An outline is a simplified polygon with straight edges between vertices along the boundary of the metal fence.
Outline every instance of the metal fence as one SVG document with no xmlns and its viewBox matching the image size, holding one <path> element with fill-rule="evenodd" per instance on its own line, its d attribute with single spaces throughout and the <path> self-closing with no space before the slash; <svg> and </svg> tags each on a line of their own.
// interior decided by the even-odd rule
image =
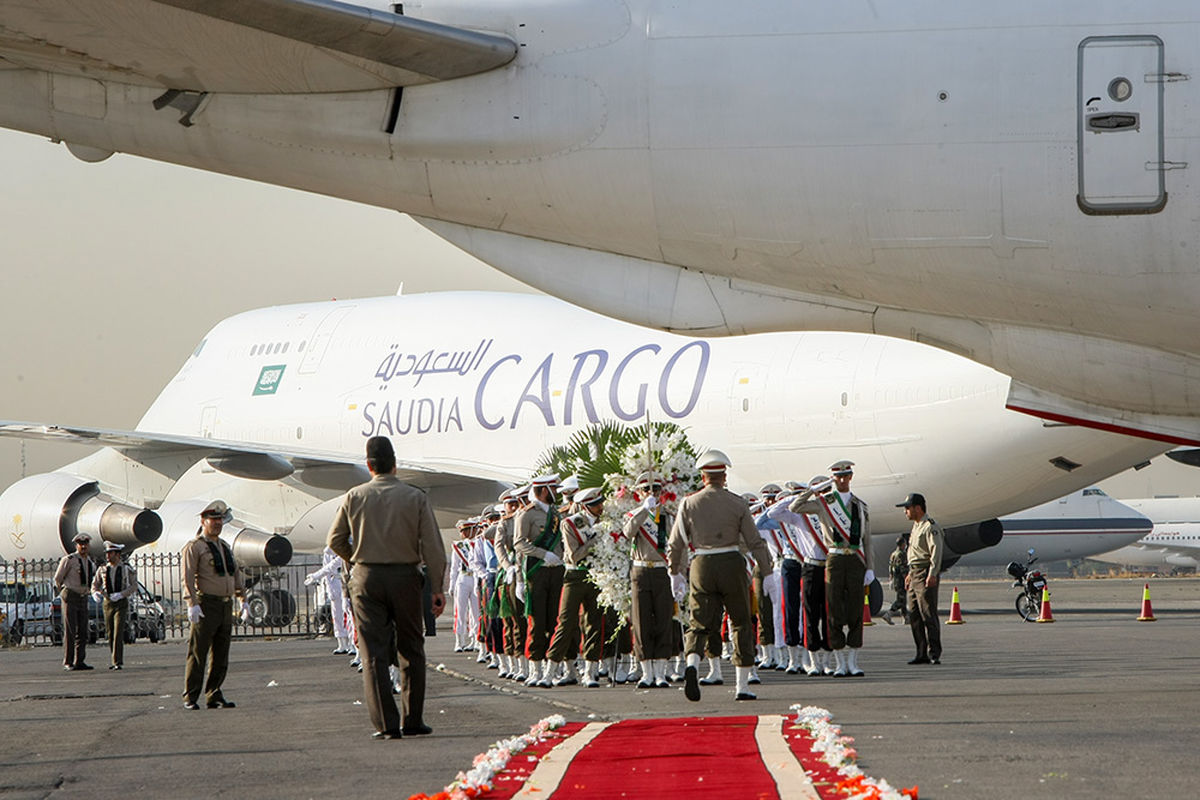
<svg viewBox="0 0 1200 800">
<path fill-rule="evenodd" d="M 285 567 L 245 569 L 251 620 L 243 625 L 235 610 L 235 637 L 327 636 L 331 623 L 328 600 L 318 586 L 305 586 L 305 575 L 320 566 L 320 557 L 298 556 Z M 7 645 L 23 644 L 40 645 L 60 644 L 62 637 L 61 602 L 52 588 L 57 559 L 0 562 L 0 640 Z M 146 640 L 153 642 L 188 636 L 186 605 L 181 584 L 181 558 L 179 554 L 135 554 L 128 560 L 136 570 L 140 587 L 131 599 L 127 641 Z M 105 639 L 102 604 L 89 597 L 89 639 Z"/>
</svg>

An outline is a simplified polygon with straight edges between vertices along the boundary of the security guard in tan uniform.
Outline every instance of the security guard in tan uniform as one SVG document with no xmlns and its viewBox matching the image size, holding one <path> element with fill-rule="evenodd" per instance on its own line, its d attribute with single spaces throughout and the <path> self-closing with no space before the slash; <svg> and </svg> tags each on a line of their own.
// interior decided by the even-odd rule
<svg viewBox="0 0 1200 800">
<path fill-rule="evenodd" d="M 693 702 L 701 699 L 697 670 L 708 636 L 721 625 L 721 606 L 728 614 L 734 648 L 732 659 L 736 669 L 737 700 L 753 700 L 749 684 L 755 653 L 751 620 L 749 579 L 741 549 L 748 549 L 766 572 L 774 566 L 767 546 L 757 531 L 746 501 L 725 488 L 726 470 L 731 464 L 727 456 L 719 450 L 708 450 L 696 460 L 705 487 L 681 501 L 668 544 L 668 562 L 677 597 L 686 569 L 691 619 L 685 639 L 687 662 L 685 673 L 685 696 Z M 693 556 L 689 567 L 688 561 L 689 550 Z"/>
<path fill-rule="evenodd" d="M 366 461 L 373 479 L 346 492 L 327 537 L 327 545 L 353 567 L 349 587 L 364 667 L 364 696 L 376 739 L 394 739 L 433 732 L 423 719 L 426 679 L 424 632 L 423 589 L 426 578 L 431 582 L 431 602 L 434 615 L 440 615 L 446 606 L 443 591 L 447 554 L 429 500 L 423 491 L 400 481 L 395 475 L 396 459 L 390 439 L 376 436 L 366 442 Z M 397 710 L 389 668 L 395 656 L 400 660 L 402 713 Z"/>
<path fill-rule="evenodd" d="M 598 601 L 599 589 L 587 576 L 587 557 L 597 540 L 598 533 L 594 527 L 603 512 L 604 496 L 599 488 L 587 488 L 574 493 L 574 506 L 583 509 L 562 520 L 564 576 L 556 627 L 548 652 L 553 672 L 561 675 L 552 682 L 557 686 L 576 684 L 573 666 L 577 651 L 569 646 L 582 635 L 582 654 L 586 665 L 582 683 L 589 688 L 599 687 L 598 675 L 604 640 L 604 615 Z M 581 611 L 584 617 L 581 631 Z"/>
<path fill-rule="evenodd" d="M 82 671 L 93 670 L 91 666 L 85 663 L 86 647 L 88 639 L 88 606 L 87 599 L 95 573 L 95 566 L 89 556 L 91 536 L 85 533 L 79 533 L 72 539 L 77 551 L 60 558 L 54 577 L 54 585 L 62 600 L 61 610 L 63 631 L 64 655 L 64 670 Z"/>
<path fill-rule="evenodd" d="M 184 708 L 198 710 L 198 700 L 203 684 L 207 708 L 233 708 L 236 704 L 225 699 L 221 690 L 228 668 L 228 660 L 233 628 L 233 602 L 235 597 L 244 598 L 244 577 L 234 558 L 232 548 L 219 537 L 224 524 L 232 520 L 232 512 L 225 502 L 215 499 L 200 512 L 201 524 L 197 537 L 184 546 L 182 553 L 181 578 L 188 605 L 188 617 L 191 626 L 185 672 Z M 207 684 L 204 684 L 205 663 L 212 652 Z M 248 619 L 250 609 L 242 602 L 242 620 Z"/>
<path fill-rule="evenodd" d="M 898 507 L 904 508 L 906 517 L 913 522 L 907 554 L 908 570 L 905 583 L 910 624 L 917 652 L 909 664 L 939 664 L 942 652 L 938 614 L 938 583 L 944 552 L 944 533 L 942 527 L 927 514 L 924 495 L 912 492 Z"/>
<path fill-rule="evenodd" d="M 850 484 L 853 474 L 853 461 L 841 460 L 830 466 L 831 481 L 813 481 L 791 504 L 790 511 L 800 514 L 815 514 L 821 524 L 823 541 L 827 549 L 826 568 L 826 595 L 829 620 L 829 644 L 836 662 L 834 677 L 860 677 L 865 674 L 858 665 L 858 652 L 863 643 L 863 619 L 864 585 L 874 579 L 869 566 L 871 562 L 870 520 L 867 504 L 850 492 Z"/>
<path fill-rule="evenodd" d="M 93 595 L 103 606 L 106 633 L 110 648 L 110 670 L 123 670 L 123 653 L 128 622 L 129 598 L 136 592 L 137 580 L 134 568 L 122 560 L 121 555 L 124 545 L 108 541 L 105 548 L 106 565 L 96 571 L 92 584 Z"/>
<path fill-rule="evenodd" d="M 670 688 L 666 672 L 668 659 L 674 655 L 672 629 L 674 606 L 666 560 L 667 544 L 674 519 L 658 501 L 663 490 L 661 480 L 649 472 L 644 472 L 636 479 L 635 490 L 643 503 L 630 512 L 624 528 L 625 537 L 630 541 L 633 555 L 631 574 L 633 643 L 636 655 L 640 662 L 642 676 L 638 683 L 639 688 Z"/>
<path fill-rule="evenodd" d="M 518 513 L 514 525 L 514 548 L 521 559 L 525 578 L 525 593 L 524 608 L 529 620 L 527 655 L 529 660 L 529 672 L 525 685 L 552 686 L 552 664 L 546 660 L 548 646 L 555 627 L 564 577 L 562 556 L 563 546 L 554 488 L 558 481 L 557 475 L 542 475 L 533 480 L 530 490 L 530 504 Z"/>
</svg>

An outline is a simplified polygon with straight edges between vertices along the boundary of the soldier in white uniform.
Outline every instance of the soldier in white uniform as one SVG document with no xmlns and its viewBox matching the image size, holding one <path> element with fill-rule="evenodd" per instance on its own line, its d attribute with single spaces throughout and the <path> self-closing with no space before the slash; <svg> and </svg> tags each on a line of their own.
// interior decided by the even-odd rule
<svg viewBox="0 0 1200 800">
<path fill-rule="evenodd" d="M 479 602 L 475 577 L 471 565 L 474 552 L 472 537 L 474 533 L 474 527 L 469 520 L 457 520 L 456 527 L 459 531 L 461 538 L 452 543 L 450 557 L 449 587 L 453 594 L 455 647 L 454 652 L 474 651 L 479 622 Z"/>
<path fill-rule="evenodd" d="M 802 562 L 803 647 L 806 657 L 802 661 L 802 667 L 808 676 L 832 675 L 835 669 L 828 663 L 828 616 L 826 612 L 825 572 L 826 554 L 819 522 L 811 515 L 794 513 L 789 507 L 793 498 L 785 496 L 767 510 L 766 517 L 789 525 L 792 537 L 789 541 L 795 547 Z M 803 491 L 808 487 L 798 483 L 794 487 L 798 491 Z M 816 484 L 829 479 L 820 477 L 812 479 Z"/>
<path fill-rule="evenodd" d="M 741 549 L 748 549 L 765 572 L 773 569 L 773 563 L 765 543 L 757 531 L 745 500 L 725 488 L 726 468 L 731 465 L 727 455 L 711 449 L 698 458 L 697 467 L 701 470 L 704 488 L 681 501 L 668 546 L 668 561 L 676 596 L 682 595 L 680 583 L 687 580 L 691 618 L 685 640 L 687 663 L 685 671 L 685 696 L 692 701 L 699 701 L 700 692 L 697 668 L 709 633 L 721 625 L 720 612 L 722 605 L 728 615 L 734 649 L 732 658 L 736 671 L 736 700 L 756 699 L 748 687 L 755 654 L 750 608 L 750 588 Z M 688 564 L 689 550 L 693 557 Z"/>
<path fill-rule="evenodd" d="M 357 653 L 357 646 L 353 643 L 350 630 L 347 624 L 347 614 L 348 610 L 342 575 L 342 559 L 334 553 L 327 545 L 322 552 L 322 567 L 306 576 L 305 585 L 319 584 L 329 602 L 333 633 L 337 642 L 334 654 Z"/>
</svg>

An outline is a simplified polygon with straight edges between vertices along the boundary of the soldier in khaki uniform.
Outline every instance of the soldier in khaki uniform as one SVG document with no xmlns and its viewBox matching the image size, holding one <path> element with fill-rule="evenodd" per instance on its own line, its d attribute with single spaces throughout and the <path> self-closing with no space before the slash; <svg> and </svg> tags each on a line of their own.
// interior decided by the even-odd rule
<svg viewBox="0 0 1200 800">
<path fill-rule="evenodd" d="M 944 551 L 944 533 L 942 528 L 926 511 L 926 502 L 923 494 L 911 493 L 898 507 L 904 508 L 906 516 L 912 523 L 908 549 L 908 572 L 905 583 L 910 624 L 917 652 L 909 664 L 939 664 L 942 652 L 938 614 L 938 583 Z"/>
<path fill-rule="evenodd" d="M 666 559 L 667 545 L 673 519 L 659 503 L 663 485 L 653 473 L 646 472 L 638 476 L 635 487 L 642 504 L 630 512 L 624 528 L 625 537 L 632 542 L 633 559 L 631 573 L 633 642 L 636 655 L 640 662 L 642 676 L 638 683 L 639 688 L 669 688 L 670 684 L 666 676 L 667 662 L 674 654 L 672 630 L 674 605 Z"/>
<path fill-rule="evenodd" d="M 821 526 L 823 543 L 827 549 L 825 584 L 829 622 L 828 641 L 836 662 L 834 677 L 848 676 L 860 677 L 865 674 L 858 665 L 858 652 L 863 642 L 863 586 L 873 580 L 873 573 L 868 566 L 871 562 L 870 520 L 867 504 L 850 492 L 850 484 L 853 474 L 853 462 L 842 460 L 830 465 L 831 481 L 813 479 L 808 489 L 803 490 L 790 505 L 790 511 L 799 514 L 816 514 Z"/>
<path fill-rule="evenodd" d="M 62 617 L 64 652 L 64 670 L 84 671 L 94 669 L 85 663 L 86 647 L 88 639 L 88 609 L 87 598 L 96 569 L 89 555 L 91 537 L 85 533 L 79 533 L 72 539 L 77 551 L 63 557 L 59 562 L 54 577 L 54 585 L 62 600 L 61 613 Z"/>
<path fill-rule="evenodd" d="M 598 687 L 599 663 L 604 642 L 604 615 L 598 601 L 599 588 L 587 578 L 587 556 L 596 542 L 597 533 L 593 527 L 602 515 L 604 499 L 599 488 L 589 488 L 574 493 L 574 506 L 583 509 L 562 520 L 564 576 L 556 627 L 548 652 L 553 672 L 561 675 L 552 682 L 557 686 L 576 684 L 573 665 L 578 649 L 570 646 L 582 636 L 582 653 L 586 664 L 583 682 L 589 688 Z M 581 631 L 581 611 L 584 617 Z"/>
<path fill-rule="evenodd" d="M 122 561 L 121 555 L 124 545 L 108 541 L 105 548 L 106 565 L 96 571 L 92 584 L 93 595 L 102 603 L 107 637 L 109 641 L 111 659 L 109 670 L 123 670 L 123 653 L 128 621 L 129 599 L 136 591 L 137 583 L 136 572 L 132 566 Z"/>
<path fill-rule="evenodd" d="M 558 482 L 558 475 L 542 475 L 533 480 L 530 491 L 530 504 L 518 513 L 514 523 L 514 549 L 521 560 L 525 579 L 525 612 L 529 619 L 527 654 L 529 661 L 529 673 L 525 685 L 551 686 L 552 666 L 546 659 L 547 649 L 555 627 L 564 577 L 562 555 L 563 547 L 554 487 Z"/>
<path fill-rule="evenodd" d="M 681 501 L 668 545 L 668 562 L 673 582 L 679 584 L 687 573 L 691 619 L 685 639 L 687 662 L 685 673 L 685 695 L 691 702 L 701 699 L 697 670 L 706 641 L 712 631 L 720 628 L 722 605 L 728 614 L 734 646 L 733 658 L 736 674 L 738 700 L 753 700 L 755 696 L 748 688 L 755 655 L 751 618 L 749 581 L 741 548 L 748 549 L 765 571 L 771 571 L 773 563 L 765 543 L 757 531 L 745 500 L 725 488 L 726 467 L 732 466 L 727 456 L 720 451 L 710 450 L 700 456 L 696 466 L 701 470 L 704 488 Z M 689 549 L 693 555 L 690 567 L 687 560 Z"/>
<path fill-rule="evenodd" d="M 181 579 L 188 604 L 190 632 L 185 672 L 184 708 L 198 710 L 198 700 L 203 684 L 207 708 L 234 708 L 235 704 L 225 699 L 221 690 L 228 668 L 228 660 L 233 628 L 233 601 L 235 597 L 244 598 L 244 576 L 234 560 L 232 548 L 219 537 L 224 524 L 232 519 L 232 513 L 227 504 L 215 499 L 200 512 L 201 526 L 197 536 L 182 549 Z M 205 662 L 212 653 L 207 683 L 204 684 Z M 249 617 L 249 609 L 242 603 L 242 621 Z"/>
<path fill-rule="evenodd" d="M 425 735 L 433 731 L 423 720 L 426 678 L 422 597 L 425 579 L 430 580 L 432 609 L 435 617 L 444 611 L 443 585 L 447 556 L 428 498 L 423 491 L 402 482 L 395 476 L 396 462 L 391 442 L 385 437 L 373 437 L 367 440 L 366 457 L 372 480 L 347 492 L 331 526 L 326 545 L 351 565 L 350 593 L 364 666 L 364 695 L 376 739 L 398 739 L 405 735 Z M 402 715 L 397 711 L 389 668 L 395 653 L 400 659 Z"/>
</svg>

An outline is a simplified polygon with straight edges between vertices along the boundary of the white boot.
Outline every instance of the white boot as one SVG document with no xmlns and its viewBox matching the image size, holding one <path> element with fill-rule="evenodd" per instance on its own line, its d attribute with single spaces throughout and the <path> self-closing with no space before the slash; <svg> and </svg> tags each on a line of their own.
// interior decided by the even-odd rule
<svg viewBox="0 0 1200 800">
<path fill-rule="evenodd" d="M 336 654 L 345 654 L 350 652 L 350 649 L 346 637 L 337 637 L 337 646 L 333 653 Z"/>
<path fill-rule="evenodd" d="M 756 695 L 750 691 L 749 686 L 752 667 L 735 666 L 736 684 L 736 700 L 752 700 L 756 699 Z"/>
<path fill-rule="evenodd" d="M 801 648 L 798 646 L 788 646 L 788 665 L 786 669 L 786 674 L 798 674 L 801 668 L 801 659 L 800 652 Z"/>
<path fill-rule="evenodd" d="M 670 682 L 667 676 L 667 667 L 668 663 L 667 659 L 656 659 L 652 662 L 653 668 L 653 685 L 657 688 L 670 688 Z"/>
<path fill-rule="evenodd" d="M 552 685 L 557 686 L 565 686 L 574 685 L 578 683 L 576 676 L 576 670 L 574 661 L 567 662 L 551 662 L 553 665 L 553 673 Z"/>
<path fill-rule="evenodd" d="M 812 667 L 812 655 L 808 650 L 801 647 L 801 661 L 800 665 L 803 672 L 809 674 Z"/>
<path fill-rule="evenodd" d="M 821 662 L 823 674 L 826 676 L 832 676 L 835 670 L 833 654 L 832 651 L 821 651 Z"/>
<path fill-rule="evenodd" d="M 651 661 L 647 660 L 640 661 L 641 671 L 641 679 L 637 682 L 637 687 L 643 689 L 648 689 L 653 687 L 655 683 L 653 666 Z"/>
<path fill-rule="evenodd" d="M 685 697 L 690 701 L 696 702 L 700 700 L 701 696 L 699 682 L 697 679 L 698 669 L 700 661 L 700 655 L 695 653 L 689 653 L 687 656 L 686 667 L 684 672 L 685 692 Z"/>
<path fill-rule="evenodd" d="M 524 656 L 515 656 L 514 661 L 516 669 L 515 673 L 511 674 L 510 676 L 512 680 L 522 682 L 526 681 L 526 661 Z"/>
<path fill-rule="evenodd" d="M 583 683 L 588 688 L 599 688 L 599 683 L 598 672 L 599 666 L 598 662 L 586 662 L 584 673 L 584 678 Z"/>
<path fill-rule="evenodd" d="M 748 679 L 749 684 L 754 685 L 761 684 L 761 680 L 758 674 L 757 666 L 752 665 L 748 668 L 750 671 L 749 681 Z"/>
<path fill-rule="evenodd" d="M 528 665 L 528 675 L 525 681 L 526 686 L 536 686 L 541 678 L 541 669 L 542 661 L 529 660 Z"/>
<path fill-rule="evenodd" d="M 488 662 L 487 669 L 499 669 L 500 665 L 500 658 L 497 654 L 493 653 L 489 653 L 489 658 Z"/>
<path fill-rule="evenodd" d="M 667 678 L 672 682 L 680 682 L 684 680 L 685 666 L 685 658 L 681 655 L 677 655 L 671 659 L 671 667 Z"/>
<path fill-rule="evenodd" d="M 599 675 L 602 677 L 614 676 L 616 670 L 615 657 L 601 659 Z"/>
<path fill-rule="evenodd" d="M 624 683 L 629 679 L 629 672 L 625 656 L 621 656 L 616 659 L 616 670 L 614 678 L 615 682 L 619 684 Z"/>
<path fill-rule="evenodd" d="M 786 645 L 780 645 L 775 647 L 776 656 L 775 660 L 774 669 L 778 671 L 783 671 L 787 669 L 789 658 L 789 651 Z"/>
<path fill-rule="evenodd" d="M 808 655 L 805 671 L 808 676 L 818 676 L 823 674 L 822 655 L 822 651 L 810 651 Z"/>
<path fill-rule="evenodd" d="M 485 663 L 488 659 L 488 654 L 486 649 L 480 644 L 477 649 L 476 663 Z"/>
<path fill-rule="evenodd" d="M 709 658 L 709 671 L 707 676 L 699 681 L 701 685 L 723 685 L 723 678 L 721 668 L 721 658 Z"/>
<path fill-rule="evenodd" d="M 844 650 L 834 650 L 833 655 L 836 665 L 832 674 L 835 677 L 844 677 L 849 674 L 847 667 L 846 654 Z"/>
<path fill-rule="evenodd" d="M 861 677 L 866 675 L 857 663 L 858 655 L 860 648 L 847 648 L 848 655 L 847 664 L 847 675 L 854 677 Z"/>
<path fill-rule="evenodd" d="M 553 680 L 556 674 L 556 664 L 548 659 L 541 661 L 541 673 L 537 682 L 538 687 L 549 688 L 553 685 Z"/>
</svg>

